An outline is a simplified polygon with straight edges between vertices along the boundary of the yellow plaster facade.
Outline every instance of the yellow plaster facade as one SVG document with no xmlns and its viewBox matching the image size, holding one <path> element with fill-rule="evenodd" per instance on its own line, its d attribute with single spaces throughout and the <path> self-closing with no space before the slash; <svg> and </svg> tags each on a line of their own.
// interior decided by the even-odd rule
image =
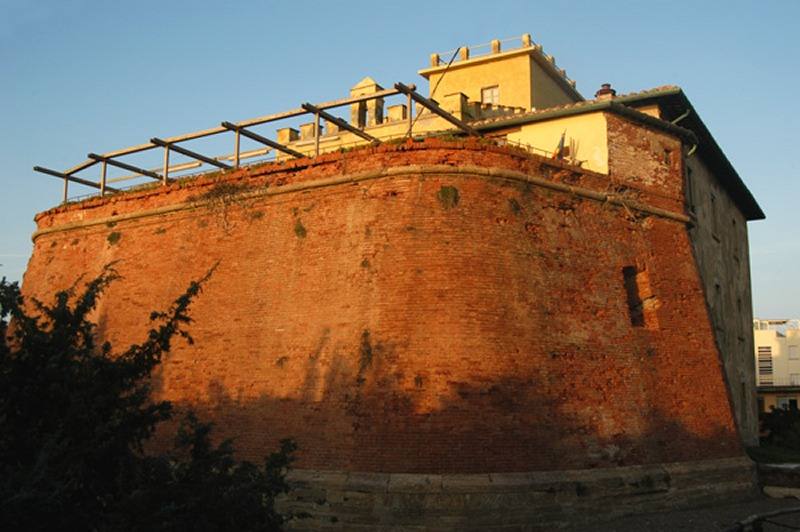
<svg viewBox="0 0 800 532">
<path fill-rule="evenodd" d="M 650 104 L 652 105 L 641 106 L 637 107 L 636 110 L 643 113 L 647 114 L 656 118 L 661 118 L 661 111 L 660 107 L 656 104 Z"/>
<path fill-rule="evenodd" d="M 547 72 L 548 65 L 543 64 L 541 59 L 537 60 L 538 55 L 530 55 L 531 71 L 530 75 L 531 93 L 531 108 L 540 109 L 573 103 L 584 100 L 576 91 L 569 91 L 556 81 L 558 78 L 551 77 Z M 549 68 L 555 68 L 555 64 L 553 63 Z"/>
<path fill-rule="evenodd" d="M 460 47 L 461 59 L 450 64 L 441 64 L 440 54 L 433 54 L 431 60 L 433 66 L 419 71 L 420 75 L 428 79 L 430 87 L 429 97 L 435 99 L 454 93 L 461 92 L 474 102 L 490 103 L 521 108 L 525 110 L 539 109 L 578 102 L 583 100 L 573 81 L 568 79 L 564 70 L 556 67 L 554 57 L 544 54 L 540 45 L 532 45 L 530 34 L 522 35 L 520 48 L 502 52 L 499 41 L 492 41 L 492 53 L 471 58 L 468 47 Z M 497 88 L 497 101 L 487 102 L 484 98 L 484 89 Z"/>
<path fill-rule="evenodd" d="M 466 95 L 470 101 L 481 102 L 481 90 L 492 87 L 498 87 L 499 104 L 521 108 L 527 110 L 531 109 L 533 100 L 531 88 L 531 60 L 527 49 L 522 49 L 455 63 L 448 69 L 444 66 L 436 67 L 420 71 L 420 75 L 428 79 L 431 93 L 435 87 L 437 92 L 428 96 L 440 102 L 443 96 L 460 92 Z"/>
<path fill-rule="evenodd" d="M 471 58 L 469 47 L 460 47 L 457 60 L 450 65 L 442 64 L 438 54 L 432 54 L 432 66 L 418 72 L 429 81 L 429 97 L 458 119 L 469 121 L 498 117 L 512 117 L 519 113 L 584 101 L 564 71 L 556 67 L 554 58 L 543 53 L 541 46 L 532 44 L 530 35 L 522 35 L 521 47 L 504 51 L 500 50 L 500 41 L 492 41 L 490 53 Z M 608 155 L 605 117 L 601 112 L 527 123 L 505 137 L 512 143 L 531 146 L 538 154 L 550 154 L 555 151 L 564 132 L 568 160 L 596 172 L 608 173 Z M 407 137 L 412 121 L 414 135 L 453 130 L 452 124 L 419 105 L 409 108 L 408 102 L 400 103 L 375 99 L 350 106 L 349 123 L 382 141 Z M 323 121 L 319 140 L 315 138 L 314 126 L 306 123 L 299 134 L 289 128 L 278 131 L 278 140 L 292 149 L 305 155 L 312 155 L 318 150 L 322 153 L 350 147 L 368 142 L 355 134 Z M 371 77 L 366 77 L 350 89 L 350 96 L 360 96 L 379 92 L 384 89 Z M 483 102 L 484 89 L 496 88 L 493 102 Z M 289 154 L 277 154 L 279 159 L 290 158 Z"/>
<path fill-rule="evenodd" d="M 554 153 L 558 147 L 563 133 L 565 140 L 564 145 L 567 149 L 565 156 L 567 160 L 584 168 L 600 173 L 608 174 L 607 122 L 603 111 L 565 117 L 522 125 L 518 130 L 507 134 L 508 141 L 546 151 L 545 153 Z"/>
</svg>

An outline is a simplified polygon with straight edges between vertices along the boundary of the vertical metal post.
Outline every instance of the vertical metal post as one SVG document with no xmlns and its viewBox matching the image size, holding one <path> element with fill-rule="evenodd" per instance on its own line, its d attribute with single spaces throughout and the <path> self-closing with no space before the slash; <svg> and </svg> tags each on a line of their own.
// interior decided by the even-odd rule
<svg viewBox="0 0 800 532">
<path fill-rule="evenodd" d="M 102 198 L 105 193 L 106 182 L 107 170 L 107 162 L 103 159 L 101 168 L 100 187 L 100 194 Z"/>
<path fill-rule="evenodd" d="M 240 163 L 240 134 L 239 129 L 235 129 L 235 134 L 234 159 L 234 167 L 239 167 Z"/>
<path fill-rule="evenodd" d="M 315 115 L 315 157 L 319 156 L 320 152 L 320 115 L 318 111 Z"/>
<path fill-rule="evenodd" d="M 162 185 L 166 185 L 168 180 L 169 166 L 169 156 L 170 150 L 169 145 L 166 145 L 164 151 L 163 169 L 162 178 Z"/>
<path fill-rule="evenodd" d="M 65 174 L 64 178 L 63 191 L 63 204 L 66 204 L 68 201 L 68 185 L 69 181 L 67 176 Z"/>
<path fill-rule="evenodd" d="M 412 135 L 413 120 L 412 116 L 413 112 L 413 101 L 410 93 L 407 97 L 408 105 L 407 113 L 408 127 L 408 137 L 410 138 Z"/>
</svg>

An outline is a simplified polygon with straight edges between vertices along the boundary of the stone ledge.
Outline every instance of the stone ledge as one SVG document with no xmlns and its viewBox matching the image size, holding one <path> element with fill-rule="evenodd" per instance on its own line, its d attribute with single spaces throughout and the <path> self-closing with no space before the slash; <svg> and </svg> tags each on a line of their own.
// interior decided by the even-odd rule
<svg viewBox="0 0 800 532">
<path fill-rule="evenodd" d="M 689 507 L 751 494 L 755 492 L 755 466 L 747 457 L 597 469 L 537 472 L 433 475 L 293 470 L 287 477 L 294 490 L 278 501 L 279 511 L 309 514 L 310 518 L 290 520 L 288 530 L 543 530 L 584 523 L 589 523 L 637 513 Z"/>
</svg>

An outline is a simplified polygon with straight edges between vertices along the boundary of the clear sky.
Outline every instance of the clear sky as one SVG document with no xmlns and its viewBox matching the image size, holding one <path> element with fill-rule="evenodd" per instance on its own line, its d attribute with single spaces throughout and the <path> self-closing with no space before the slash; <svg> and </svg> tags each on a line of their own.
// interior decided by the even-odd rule
<svg viewBox="0 0 800 532">
<path fill-rule="evenodd" d="M 169 136 L 296 107 L 303 101 L 324 101 L 346 96 L 349 88 L 368 74 L 387 87 L 396 81 L 418 84 L 424 94 L 428 86 L 415 72 L 428 65 L 429 53 L 530 33 L 575 81 L 586 98 L 607 81 L 622 94 L 671 83 L 681 86 L 766 213 L 767 220 L 749 223 L 754 312 L 761 317 L 800 317 L 800 241 L 797 224 L 800 196 L 799 154 L 800 114 L 793 90 L 800 87 L 799 1 L 672 0 L 658 1 L 571 0 L 567 1 L 350 2 L 270 1 L 147 1 L 0 0 L 0 276 L 21 280 L 31 249 L 34 214 L 60 202 L 61 182 L 31 171 L 34 164 L 64 170 L 84 160 L 87 152 L 103 152 L 145 142 L 154 136 Z"/>
</svg>

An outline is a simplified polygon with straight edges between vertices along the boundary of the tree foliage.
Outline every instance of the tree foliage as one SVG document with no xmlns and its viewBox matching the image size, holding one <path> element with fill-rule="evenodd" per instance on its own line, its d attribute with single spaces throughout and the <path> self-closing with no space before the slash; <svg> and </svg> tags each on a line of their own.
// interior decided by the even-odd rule
<svg viewBox="0 0 800 532">
<path fill-rule="evenodd" d="M 796 408 L 774 408 L 767 412 L 760 415 L 761 432 L 765 435 L 761 439 L 763 444 L 800 451 L 800 411 Z"/>
<path fill-rule="evenodd" d="M 166 312 L 152 312 L 152 327 L 144 341 L 116 354 L 109 343 L 96 345 L 96 326 L 88 319 L 105 289 L 120 276 L 111 265 L 79 291 L 77 285 L 56 294 L 52 305 L 36 300 L 24 301 L 16 284 L 0 280 L 0 529 L 11 530 L 278 530 L 283 520 L 273 507 L 275 497 L 288 489 L 282 474 L 291 461 L 294 444 L 288 440 L 260 466 L 235 460 L 231 440 L 213 446 L 210 436 L 211 426 L 190 414 L 181 422 L 173 449 L 160 455 L 147 454 L 143 449 L 159 423 L 174 416 L 170 402 L 152 400 L 150 376 L 177 336 L 192 341 L 185 328 L 191 321 L 188 308 L 211 273 L 191 284 Z"/>
</svg>

